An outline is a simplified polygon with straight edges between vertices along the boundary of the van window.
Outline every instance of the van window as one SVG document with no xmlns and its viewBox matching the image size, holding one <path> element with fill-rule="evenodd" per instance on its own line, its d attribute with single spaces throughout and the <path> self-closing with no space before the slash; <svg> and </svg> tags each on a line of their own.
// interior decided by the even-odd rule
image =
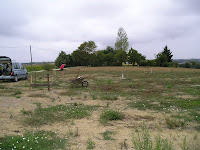
<svg viewBox="0 0 200 150">
<path fill-rule="evenodd" d="M 15 63 L 14 65 L 14 69 L 20 69 L 20 65 Z"/>
</svg>

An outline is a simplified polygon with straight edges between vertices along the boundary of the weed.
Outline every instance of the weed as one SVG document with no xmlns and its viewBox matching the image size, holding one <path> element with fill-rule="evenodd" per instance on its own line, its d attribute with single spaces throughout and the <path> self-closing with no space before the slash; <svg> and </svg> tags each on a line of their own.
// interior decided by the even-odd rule
<svg viewBox="0 0 200 150">
<path fill-rule="evenodd" d="M 118 111 L 112 110 L 106 110 L 101 114 L 100 118 L 100 122 L 103 124 L 105 124 L 109 121 L 116 120 L 122 120 L 122 113 Z"/>
<path fill-rule="evenodd" d="M 101 94 L 100 99 L 103 100 L 118 100 L 118 96 L 113 94 L 107 93 L 103 93 L 105 94 Z"/>
<path fill-rule="evenodd" d="M 69 130 L 67 134 L 69 138 L 71 137 L 75 137 L 79 136 L 79 131 L 77 126 L 75 131 L 74 131 L 70 129 Z"/>
<path fill-rule="evenodd" d="M 13 118 L 12 112 L 10 115 L 10 118 Z"/>
<path fill-rule="evenodd" d="M 73 104 L 68 106 L 62 105 L 60 105 L 48 107 L 47 108 L 37 107 L 33 112 L 31 111 L 24 111 L 23 109 L 22 113 L 26 115 L 31 114 L 31 117 L 30 115 L 24 118 L 23 123 L 27 124 L 25 125 L 35 126 L 39 126 L 52 123 L 61 121 L 65 121 L 67 119 L 80 119 L 85 117 L 90 116 L 89 110 L 90 111 L 91 111 L 95 110 L 97 106 L 86 106 L 82 105 L 74 106 Z"/>
<path fill-rule="evenodd" d="M 16 98 L 21 98 L 21 96 L 17 95 Z"/>
<path fill-rule="evenodd" d="M 143 123 L 142 130 L 137 132 L 137 137 L 134 133 L 133 136 L 132 141 L 134 145 L 134 148 L 137 150 L 171 150 L 173 149 L 172 145 L 174 144 L 170 142 L 166 139 L 163 139 L 159 136 L 156 137 L 156 141 L 154 146 L 153 141 L 150 136 L 149 131 L 145 125 Z"/>
<path fill-rule="evenodd" d="M 65 145 L 66 141 L 65 140 L 58 137 L 56 135 L 54 132 L 40 131 L 38 131 L 34 133 L 32 132 L 28 132 L 21 136 L 8 136 L 1 138 L 0 139 L 0 149 L 4 150 L 9 149 L 28 149 L 33 150 L 35 149 L 40 150 L 49 149 L 47 150 L 61 149 L 65 149 Z"/>
<path fill-rule="evenodd" d="M 173 129 L 177 127 L 184 127 L 186 123 L 184 120 L 180 120 L 174 119 L 166 118 L 166 123 L 169 129 Z"/>
<path fill-rule="evenodd" d="M 182 150 L 188 150 L 187 146 L 186 145 L 186 137 L 184 137 L 183 146 Z"/>
<path fill-rule="evenodd" d="M 92 99 L 95 100 L 98 98 L 96 94 L 91 94 Z"/>
<path fill-rule="evenodd" d="M 73 105 L 75 106 L 78 106 L 78 103 L 76 102 L 75 101 Z"/>
<path fill-rule="evenodd" d="M 106 104 L 106 108 L 109 108 L 110 104 L 108 101 Z"/>
<path fill-rule="evenodd" d="M 109 85 L 113 84 L 113 81 L 109 79 L 110 80 L 106 80 L 106 84 Z"/>
<path fill-rule="evenodd" d="M 16 92 L 12 95 L 18 95 L 23 93 L 19 90 L 15 91 Z"/>
<path fill-rule="evenodd" d="M 142 130 L 141 132 L 137 132 L 137 136 L 136 137 L 133 133 L 133 136 L 132 141 L 136 150 L 148 150 L 146 149 L 151 150 L 153 149 L 153 145 L 152 140 L 150 137 L 149 131 L 145 125 L 143 125 Z"/>
<path fill-rule="evenodd" d="M 41 108 L 41 103 L 37 102 L 38 103 L 34 103 L 32 104 L 36 104 L 37 108 Z"/>
<path fill-rule="evenodd" d="M 110 136 L 114 134 L 114 132 L 110 131 L 106 131 L 102 133 L 101 133 L 103 137 L 104 140 L 115 140 Z"/>
<path fill-rule="evenodd" d="M 89 149 L 90 150 L 95 148 L 95 143 L 90 137 L 87 142 L 87 149 Z"/>
<path fill-rule="evenodd" d="M 20 112 L 25 115 L 31 115 L 33 113 L 30 111 L 26 111 L 25 112 L 24 107 Z"/>
</svg>

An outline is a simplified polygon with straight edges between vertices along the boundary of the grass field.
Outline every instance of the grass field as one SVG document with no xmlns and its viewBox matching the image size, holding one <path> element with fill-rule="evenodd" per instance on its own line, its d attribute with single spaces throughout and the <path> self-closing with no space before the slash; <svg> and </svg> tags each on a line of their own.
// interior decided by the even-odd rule
<svg viewBox="0 0 200 150">
<path fill-rule="evenodd" d="M 41 132 L 45 134 L 55 133 L 51 139 L 58 136 L 62 143 L 61 147 L 56 146 L 57 142 L 52 146 L 48 140 L 46 142 L 50 149 L 150 149 L 175 149 L 173 150 L 198 149 L 200 146 L 199 142 L 200 122 L 200 70 L 178 68 L 136 67 L 129 66 L 125 67 L 88 67 L 66 68 L 63 76 L 60 71 L 51 71 L 32 73 L 33 82 L 40 83 L 47 83 L 46 73 L 50 73 L 50 82 L 60 84 L 57 86 L 51 86 L 49 92 L 45 86 L 29 88 L 30 73 L 29 80 L 22 80 L 18 82 L 0 82 L 0 128 L 2 132 L 0 134 L 0 149 L 11 149 L 13 141 L 12 137 L 17 138 L 22 135 L 27 135 L 30 139 L 34 137 L 34 133 L 37 134 Z M 79 76 L 83 77 L 90 83 L 87 88 L 82 87 L 81 84 L 71 84 L 71 81 Z M 31 147 L 28 143 L 23 141 L 19 148 L 22 149 L 24 145 Z M 45 149 L 40 145 L 41 149 Z M 122 73 L 124 78 L 122 80 Z"/>
</svg>

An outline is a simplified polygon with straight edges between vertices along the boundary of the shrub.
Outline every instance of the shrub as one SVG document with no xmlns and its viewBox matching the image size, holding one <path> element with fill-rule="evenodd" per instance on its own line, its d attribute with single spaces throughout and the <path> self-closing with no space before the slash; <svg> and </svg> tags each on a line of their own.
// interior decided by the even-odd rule
<svg viewBox="0 0 200 150">
<path fill-rule="evenodd" d="M 101 133 L 103 137 L 104 140 L 115 140 L 110 136 L 115 133 L 111 131 L 106 131 L 102 133 Z"/>
<path fill-rule="evenodd" d="M 184 127 L 185 125 L 185 121 L 184 120 L 180 120 L 174 119 L 166 118 L 166 123 L 168 127 L 168 128 L 173 129 L 177 127 Z"/>
<path fill-rule="evenodd" d="M 100 118 L 100 122 L 104 124 L 108 122 L 108 121 L 117 120 L 122 120 L 122 113 L 118 111 L 112 110 L 106 110 L 101 114 Z"/>
<path fill-rule="evenodd" d="M 42 67 L 44 70 L 51 71 L 54 67 L 55 69 L 55 65 L 53 64 L 46 63 L 45 64 L 44 63 Z"/>
</svg>

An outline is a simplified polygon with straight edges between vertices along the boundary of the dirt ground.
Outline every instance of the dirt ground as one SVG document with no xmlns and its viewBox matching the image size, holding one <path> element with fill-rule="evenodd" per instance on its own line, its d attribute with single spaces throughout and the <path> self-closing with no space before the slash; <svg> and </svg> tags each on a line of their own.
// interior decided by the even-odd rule
<svg viewBox="0 0 200 150">
<path fill-rule="evenodd" d="M 30 92 L 29 87 L 24 87 L 18 86 L 26 83 L 27 81 L 22 80 L 18 82 L 4 82 L 0 84 L 15 89 L 22 91 L 20 98 L 13 96 L 11 92 L 7 92 L 6 89 L 0 89 L 0 138 L 9 135 L 22 135 L 25 131 L 46 130 L 56 132 L 60 137 L 68 139 L 69 130 L 74 131 L 78 129 L 79 136 L 72 138 L 70 142 L 74 143 L 71 148 L 76 149 L 86 149 L 87 143 L 88 138 L 91 138 L 95 143 L 95 149 L 100 150 L 134 149 L 132 141 L 132 135 L 136 129 L 140 129 L 144 122 L 149 129 L 152 139 L 155 139 L 157 135 L 161 135 L 162 138 L 167 138 L 168 140 L 173 142 L 173 147 L 178 150 L 182 148 L 185 135 L 189 144 L 198 143 L 199 139 L 200 141 L 199 133 L 191 128 L 192 124 L 188 124 L 183 128 L 171 129 L 167 128 L 165 121 L 167 115 L 161 112 L 158 113 L 153 111 L 142 111 L 135 109 L 127 107 L 128 100 L 124 100 L 120 99 L 114 101 L 104 100 L 94 100 L 89 97 L 83 98 L 73 96 L 73 98 L 66 96 L 61 96 L 60 93 L 64 90 L 60 89 L 51 89 L 51 91 L 34 89 Z M 50 125 L 46 125 L 36 128 L 28 126 L 24 126 L 21 122 L 24 117 L 20 111 L 24 109 L 25 110 L 34 110 L 37 106 L 33 103 L 41 103 L 42 107 L 46 107 L 51 106 L 62 104 L 75 103 L 73 102 L 81 103 L 85 105 L 95 105 L 106 106 L 108 102 L 110 103 L 109 108 L 117 109 L 123 113 L 124 119 L 119 121 L 110 121 L 107 125 L 103 125 L 99 123 L 100 115 L 104 109 L 100 107 L 95 111 L 93 111 L 91 116 L 86 118 L 75 120 L 66 120 L 66 122 L 62 122 L 56 123 Z M 101 134 L 108 130 L 116 133 L 111 136 L 116 140 L 104 140 Z M 47 95 L 41 98 L 39 97 L 29 97 L 33 94 Z"/>
</svg>

